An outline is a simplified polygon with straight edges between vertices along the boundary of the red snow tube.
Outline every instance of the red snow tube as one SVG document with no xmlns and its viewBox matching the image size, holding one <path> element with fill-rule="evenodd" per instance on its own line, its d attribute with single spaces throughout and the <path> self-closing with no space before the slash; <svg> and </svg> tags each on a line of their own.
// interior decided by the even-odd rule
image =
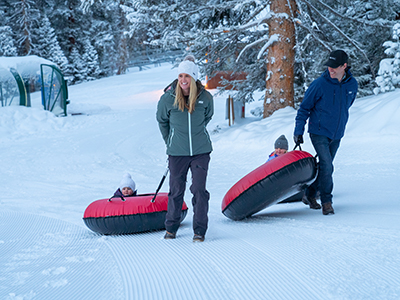
<svg viewBox="0 0 400 300">
<path fill-rule="evenodd" d="M 154 202 L 151 202 L 155 194 L 145 194 L 129 197 L 122 198 L 118 197 L 113 197 L 109 199 L 103 199 L 92 202 L 85 210 L 83 219 L 87 227 L 93 231 L 103 234 L 127 234 L 166 229 L 164 224 L 168 203 L 168 193 L 158 193 Z M 181 223 L 185 217 L 188 209 L 185 201 L 182 206 Z"/>
<path fill-rule="evenodd" d="M 248 174 L 237 182 L 225 195 L 222 202 L 222 213 L 229 218 L 235 220 L 240 220 L 250 216 L 273 204 L 284 201 L 294 195 L 305 189 L 316 178 L 317 170 L 316 160 L 310 153 L 303 151 L 291 151 L 272 160 L 262 165 Z"/>
</svg>

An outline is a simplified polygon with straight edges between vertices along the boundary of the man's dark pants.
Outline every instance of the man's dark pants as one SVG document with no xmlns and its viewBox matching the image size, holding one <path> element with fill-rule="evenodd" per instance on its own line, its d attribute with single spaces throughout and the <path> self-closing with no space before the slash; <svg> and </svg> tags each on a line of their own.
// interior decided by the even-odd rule
<svg viewBox="0 0 400 300">
<path fill-rule="evenodd" d="M 318 174 L 316 179 L 313 184 L 308 187 L 306 191 L 306 196 L 311 198 L 315 198 L 317 191 L 320 191 L 321 200 L 321 204 L 328 203 L 332 203 L 333 179 L 332 175 L 334 170 L 333 161 L 337 151 L 340 145 L 340 140 L 333 140 L 325 136 L 318 135 L 314 134 L 310 134 L 311 141 L 317 154 L 319 159 L 318 170 Z"/>
<path fill-rule="evenodd" d="M 170 177 L 169 182 L 170 188 L 168 196 L 168 210 L 166 217 L 165 225 L 168 232 L 176 232 L 179 228 L 182 209 L 182 205 L 184 200 L 184 194 L 186 187 L 187 174 L 190 168 L 192 175 L 192 183 L 190 189 L 193 195 L 192 202 L 194 215 L 193 216 L 193 229 L 195 234 L 204 235 L 207 231 L 209 203 L 210 194 L 206 189 L 206 181 L 210 157 L 210 153 L 191 156 L 169 156 L 169 165 Z"/>
</svg>

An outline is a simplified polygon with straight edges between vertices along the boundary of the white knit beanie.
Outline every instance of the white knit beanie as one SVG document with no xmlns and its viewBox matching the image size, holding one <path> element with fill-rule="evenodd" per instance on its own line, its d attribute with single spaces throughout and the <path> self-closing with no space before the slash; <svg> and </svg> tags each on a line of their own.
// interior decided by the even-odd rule
<svg viewBox="0 0 400 300">
<path fill-rule="evenodd" d="M 120 183 L 119 188 L 121 191 L 124 187 L 128 187 L 132 189 L 132 191 L 135 191 L 136 189 L 135 183 L 132 179 L 130 174 L 128 173 L 126 173 L 123 177 Z"/>
<path fill-rule="evenodd" d="M 189 74 L 196 82 L 198 78 L 198 66 L 193 62 L 189 60 L 185 60 L 181 62 L 178 67 L 178 75 L 184 73 Z"/>
</svg>

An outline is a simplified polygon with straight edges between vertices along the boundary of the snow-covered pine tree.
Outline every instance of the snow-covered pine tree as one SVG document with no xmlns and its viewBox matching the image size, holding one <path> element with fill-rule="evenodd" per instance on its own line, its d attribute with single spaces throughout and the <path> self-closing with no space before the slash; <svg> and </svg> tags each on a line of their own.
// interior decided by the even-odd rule
<svg viewBox="0 0 400 300">
<path fill-rule="evenodd" d="M 68 83 L 70 84 L 74 84 L 79 83 L 86 81 L 87 75 L 86 73 L 87 69 L 83 62 L 80 54 L 77 48 L 75 47 L 71 50 L 71 54 L 69 58 L 69 66 L 70 70 L 68 72 L 70 75 L 68 79 Z"/>
<path fill-rule="evenodd" d="M 116 69 L 122 73 L 126 71 L 129 54 L 129 40 L 124 40 L 124 35 L 128 29 L 121 25 L 121 16 L 122 12 L 121 7 L 124 1 L 109 0 L 97 1 L 91 3 L 90 10 L 83 10 L 82 3 L 80 0 L 55 0 L 56 4 L 53 11 L 51 19 L 57 32 L 62 49 L 70 53 L 75 44 L 84 45 L 88 39 L 97 52 L 99 65 L 101 69 L 99 73 L 103 76 L 108 76 L 113 75 Z M 124 17 L 122 21 L 127 22 Z"/>
<path fill-rule="evenodd" d="M 14 40 L 12 36 L 12 31 L 11 27 L 7 26 L 0 26 L 0 56 L 17 56 L 17 49 L 14 44 Z"/>
<path fill-rule="evenodd" d="M 115 16 L 118 14 L 119 6 L 116 1 L 110 0 L 104 0 L 100 3 L 95 3 L 91 8 L 92 16 L 93 14 L 89 36 L 91 42 L 98 54 L 98 59 L 101 72 L 100 76 L 113 76 L 117 67 L 117 49 L 118 35 L 116 34 L 119 30 L 119 23 L 115 21 Z"/>
<path fill-rule="evenodd" d="M 68 67 L 68 61 L 61 48 L 57 39 L 54 28 L 53 29 L 47 16 L 42 16 L 39 26 L 35 31 L 35 43 L 37 46 L 33 49 L 32 53 L 39 56 L 49 60 L 57 64 L 60 68 L 64 75 L 67 71 Z"/>
<path fill-rule="evenodd" d="M 86 76 L 85 81 L 91 81 L 99 78 L 100 76 L 100 70 L 98 60 L 98 55 L 95 49 L 90 43 L 90 41 L 86 41 L 84 48 L 84 53 L 82 56 L 82 63 L 84 64 L 86 71 L 85 69 Z"/>
<path fill-rule="evenodd" d="M 18 36 L 17 41 L 17 46 L 19 49 L 19 54 L 24 55 L 29 55 L 34 47 L 32 40 L 32 27 L 34 27 L 36 22 L 38 21 L 39 11 L 36 7 L 35 1 L 31 0 L 9 0 L 10 4 L 10 8 L 12 12 L 10 19 L 11 23 L 12 21 L 13 32 Z"/>
<path fill-rule="evenodd" d="M 79 47 L 84 44 L 89 34 L 89 32 L 92 16 L 91 14 L 85 14 L 81 8 L 81 4 L 80 0 L 53 0 L 52 4 L 49 10 L 46 14 L 51 21 L 52 26 L 55 30 L 61 48 L 67 57 L 72 53 L 73 48 Z"/>
<path fill-rule="evenodd" d="M 400 87 L 400 23 L 398 23 L 393 26 L 392 33 L 392 37 L 393 41 L 387 41 L 383 43 L 383 47 L 387 48 L 384 53 L 393 58 L 386 58 L 381 60 L 380 65 L 376 79 L 376 84 L 379 86 L 373 89 L 375 94 L 387 92 L 395 89 L 396 88 Z"/>
</svg>

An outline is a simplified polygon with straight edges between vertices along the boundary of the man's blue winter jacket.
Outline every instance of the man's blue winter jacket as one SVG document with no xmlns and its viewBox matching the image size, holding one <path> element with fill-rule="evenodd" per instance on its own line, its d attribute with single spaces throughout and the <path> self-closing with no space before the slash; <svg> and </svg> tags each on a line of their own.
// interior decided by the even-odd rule
<svg viewBox="0 0 400 300">
<path fill-rule="evenodd" d="M 328 69 L 317 79 L 313 81 L 307 90 L 296 116 L 295 128 L 294 135 L 303 135 L 306 122 L 309 117 L 308 132 L 313 134 L 322 135 L 334 140 L 341 139 L 344 135 L 345 129 L 349 115 L 349 109 L 355 100 L 358 89 L 358 84 L 352 75 L 349 69 L 347 69 L 345 78 L 340 82 L 336 79 L 330 77 Z"/>
</svg>

